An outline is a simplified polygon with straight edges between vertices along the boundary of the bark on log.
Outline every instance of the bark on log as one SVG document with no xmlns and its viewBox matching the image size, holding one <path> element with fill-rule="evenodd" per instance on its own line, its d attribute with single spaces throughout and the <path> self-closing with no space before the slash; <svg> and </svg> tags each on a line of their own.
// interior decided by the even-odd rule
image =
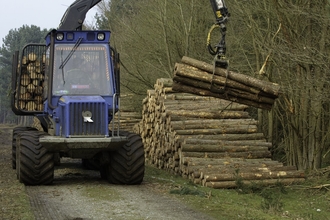
<svg viewBox="0 0 330 220">
<path fill-rule="evenodd" d="M 243 173 L 239 172 L 236 174 L 208 174 L 203 176 L 203 181 L 210 182 L 210 181 L 214 182 L 227 181 L 234 181 L 240 178 L 246 180 L 260 180 L 279 178 L 279 179 L 284 178 L 304 178 L 304 173 L 301 171 L 273 171 L 269 172 L 263 172 Z"/>
<path fill-rule="evenodd" d="M 184 74 L 180 74 L 180 72 L 176 72 L 174 77 L 172 78 L 177 82 L 183 84 L 210 91 L 210 92 L 218 94 L 222 94 L 226 95 L 228 100 L 233 97 L 250 100 L 252 101 L 264 103 L 273 105 L 274 101 L 274 97 L 272 98 L 267 97 L 267 94 L 263 94 L 258 91 L 251 90 L 247 91 L 248 89 L 249 88 L 244 88 L 243 85 L 232 85 L 230 86 L 226 84 L 226 86 L 219 83 L 217 81 L 212 84 L 214 80 L 212 81 L 211 77 L 207 77 L 211 79 L 207 79 L 205 80 L 210 80 L 210 82 L 203 82 L 201 77 L 202 74 L 197 75 L 197 73 Z M 194 78 L 190 78 L 188 77 L 192 77 L 195 76 Z M 194 74 L 193 76 L 190 74 Z M 235 86 L 237 87 L 232 87 Z"/>
<path fill-rule="evenodd" d="M 173 121 L 171 124 L 171 128 L 174 130 L 179 130 L 188 129 L 186 130 L 193 129 L 207 129 L 214 128 L 212 129 L 221 128 L 233 128 L 231 129 L 239 128 L 239 130 L 242 130 L 242 126 L 246 126 L 247 129 L 249 125 L 250 126 L 255 126 L 257 125 L 257 121 L 248 119 L 244 120 L 233 120 L 229 119 L 225 120 L 206 119 L 207 120 L 197 120 L 177 121 Z"/>
<path fill-rule="evenodd" d="M 206 72 L 195 67 L 180 63 L 176 63 L 175 68 L 174 76 L 173 80 L 176 81 L 181 82 L 185 84 L 190 84 L 196 87 L 212 90 L 214 85 L 218 85 L 219 91 L 226 88 L 223 87 L 237 89 L 237 91 L 244 91 L 248 94 L 262 95 L 266 96 L 275 97 L 271 94 L 268 94 L 257 88 L 252 87 L 227 78 L 222 76 L 216 75 L 211 74 L 213 73 Z M 215 92 L 218 89 L 215 87 Z M 200 84 L 199 82 L 205 82 Z M 230 91 L 230 89 L 227 90 Z"/>
<path fill-rule="evenodd" d="M 278 84 L 258 79 L 230 71 L 228 73 L 228 79 L 234 80 L 241 83 L 260 89 L 260 90 L 273 95 L 278 96 L 280 92 L 280 87 Z M 198 68 L 205 71 L 212 73 L 214 68 L 213 65 L 208 63 L 184 56 L 181 61 L 181 62 Z M 227 73 L 226 74 L 226 70 L 220 68 L 216 68 L 215 73 L 216 74 L 220 76 L 226 77 Z"/>
<path fill-rule="evenodd" d="M 187 92 L 203 96 L 211 96 L 222 99 L 226 99 L 231 101 L 251 106 L 258 108 L 271 110 L 272 106 L 271 104 L 264 103 L 260 103 L 250 100 L 239 97 L 232 96 L 230 97 L 226 94 L 219 93 L 215 93 L 208 90 L 202 89 L 184 85 L 185 84 L 175 83 L 174 81 L 173 86 L 173 90 L 180 92 Z"/>
<path fill-rule="evenodd" d="M 207 140 L 192 138 L 188 139 L 187 139 L 182 143 L 186 144 L 205 145 L 214 145 L 223 146 L 227 145 L 234 146 L 247 146 L 245 145 L 254 146 L 259 146 L 268 147 L 268 148 L 272 146 L 273 145 L 269 142 L 262 141 L 258 140 L 250 140 L 238 141 L 232 140 L 234 141 L 224 140 Z"/>
<path fill-rule="evenodd" d="M 283 166 L 283 164 L 279 163 L 268 163 L 252 164 L 247 161 L 244 161 L 244 162 L 226 165 L 220 164 L 209 165 L 211 164 L 199 165 L 194 166 L 192 165 L 187 165 L 186 167 L 189 174 L 193 173 L 194 172 L 200 172 L 199 176 L 204 179 L 204 175 L 217 174 L 229 174 L 246 173 L 257 172 L 255 173 L 262 172 L 284 171 L 297 171 L 296 167 L 290 166 Z"/>
<path fill-rule="evenodd" d="M 170 108 L 175 109 L 180 108 L 188 110 L 188 109 L 197 108 L 199 109 L 208 108 L 220 110 L 225 110 L 227 111 L 232 110 L 236 110 L 243 111 L 247 109 L 247 106 L 245 105 L 240 104 L 228 101 L 224 102 L 225 100 L 218 99 L 210 100 L 206 101 L 201 99 L 199 100 L 171 100 L 166 99 L 168 100 L 164 100 L 164 102 L 160 104 L 166 108 Z"/>
<path fill-rule="evenodd" d="M 218 158 L 235 157 L 248 159 L 261 158 L 269 158 L 271 157 L 271 153 L 267 150 L 262 150 L 264 151 L 260 151 L 240 152 L 226 152 L 222 153 L 208 152 L 181 152 L 181 158 L 185 157 L 189 157 L 208 158 Z"/>
<path fill-rule="evenodd" d="M 274 185 L 277 183 L 281 183 L 285 185 L 291 185 L 296 183 L 300 183 L 304 181 L 306 179 L 302 178 L 287 178 L 283 179 L 272 179 L 262 180 L 244 181 L 243 179 L 242 183 L 248 185 L 257 184 L 261 186 L 265 186 Z M 235 181 L 224 181 L 220 182 L 207 182 L 203 184 L 204 186 L 216 189 L 227 188 L 233 188 L 237 187 L 237 185 Z"/>
<path fill-rule="evenodd" d="M 181 148 L 182 152 L 241 152 L 260 151 L 268 151 L 268 147 L 260 146 L 240 145 L 241 146 L 226 145 L 222 146 L 216 145 L 208 145 L 190 144 L 181 144 Z"/>
<path fill-rule="evenodd" d="M 267 165 L 261 164 L 260 165 L 256 164 L 254 165 L 247 162 L 241 164 L 235 165 L 218 166 L 216 165 L 209 167 L 193 166 L 189 166 L 188 172 L 189 171 L 191 172 L 190 173 L 198 171 L 200 174 L 199 173 L 200 178 L 204 178 L 206 177 L 204 176 L 218 174 L 216 175 L 225 174 L 232 174 L 237 175 L 241 173 L 262 173 L 281 172 L 285 171 L 286 172 L 297 172 L 297 171 L 296 167 L 286 166 L 282 166 L 284 165 L 280 163 L 268 164 Z M 298 175 L 301 176 L 303 172 L 298 172 Z"/>
<path fill-rule="evenodd" d="M 187 93 L 181 92 L 183 93 L 177 92 L 176 93 L 170 94 L 166 94 L 164 97 L 164 102 L 166 102 L 166 100 L 173 100 L 190 101 L 209 101 L 220 100 L 216 98 L 214 97 L 208 96 L 204 96 L 196 95 L 191 93 Z M 232 103 L 230 101 L 226 100 L 222 100 L 220 101 L 227 102 L 228 104 Z M 248 107 L 247 105 L 246 108 Z M 173 84 L 172 85 L 173 87 Z"/>
<path fill-rule="evenodd" d="M 222 119 L 226 118 L 230 119 L 241 118 L 247 118 L 249 117 L 248 112 L 237 111 L 233 111 L 215 112 L 206 112 L 208 111 L 203 112 L 199 112 L 180 110 L 167 110 L 166 113 L 167 115 L 174 116 L 172 115 L 177 116 L 195 118 Z"/>
<path fill-rule="evenodd" d="M 241 161 L 240 163 L 236 163 L 227 165 L 221 164 L 208 164 L 202 165 L 204 164 L 192 166 L 194 165 L 187 165 L 185 168 L 189 174 L 193 173 L 194 172 L 198 172 L 200 173 L 200 177 L 203 178 L 205 174 L 206 175 L 211 174 L 234 174 L 241 173 L 262 172 L 283 171 L 294 171 L 298 170 L 294 167 L 286 167 L 281 163 L 269 163 L 251 164 L 248 160 L 246 161 Z"/>
<path fill-rule="evenodd" d="M 222 123 L 217 123 L 203 124 L 202 122 L 199 124 L 177 124 L 171 125 L 172 130 L 187 130 L 206 129 L 220 129 L 224 132 L 222 133 L 244 133 L 244 131 L 248 131 L 252 128 L 254 131 L 257 127 L 256 124 L 236 124 L 226 123 L 220 124 Z M 245 132 L 248 133 L 252 133 L 250 132 Z"/>
<path fill-rule="evenodd" d="M 176 138 L 179 141 L 183 141 L 186 139 L 194 139 L 213 140 L 229 140 L 227 141 L 234 140 L 257 140 L 266 141 L 263 133 L 253 133 L 249 134 L 227 134 L 209 135 L 177 135 Z"/>
<path fill-rule="evenodd" d="M 178 135 L 200 135 L 205 134 L 203 135 L 211 134 L 216 135 L 229 133 L 234 134 L 232 133 L 239 134 L 253 133 L 257 132 L 257 127 L 255 126 L 248 126 L 240 125 L 242 126 L 230 127 L 223 127 L 219 129 L 190 129 L 176 130 L 172 130 Z"/>
<path fill-rule="evenodd" d="M 271 165 L 278 164 L 284 164 L 277 162 L 279 161 L 274 161 L 269 158 L 265 158 L 259 159 L 261 158 L 254 159 L 234 158 L 202 158 L 190 157 L 186 157 L 184 158 L 185 162 L 184 164 L 191 166 L 207 165 L 208 166 L 217 165 L 221 165 L 240 164 L 246 164 L 244 163 L 259 165 L 264 167 L 269 164 Z"/>
</svg>

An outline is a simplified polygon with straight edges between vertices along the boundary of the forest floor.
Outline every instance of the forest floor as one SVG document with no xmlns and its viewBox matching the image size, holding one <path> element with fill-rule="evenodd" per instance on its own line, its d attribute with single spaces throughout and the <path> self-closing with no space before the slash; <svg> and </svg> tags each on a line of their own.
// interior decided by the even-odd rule
<svg viewBox="0 0 330 220">
<path fill-rule="evenodd" d="M 55 169 L 54 184 L 47 186 L 25 186 L 16 179 L 16 172 L 11 166 L 11 138 L 13 126 L 0 124 L 0 219 L 57 219 L 62 220 L 85 219 L 130 219 L 134 220 L 155 219 L 239 219 L 330 219 L 330 169 L 326 168 L 310 175 L 311 179 L 302 185 L 280 186 L 262 188 L 256 187 L 233 189 L 214 189 L 198 186 L 181 177 L 147 165 L 143 184 L 136 186 L 128 186 L 112 185 L 102 179 L 97 171 L 83 169 L 79 160 L 65 158 L 61 161 L 61 165 Z"/>
</svg>

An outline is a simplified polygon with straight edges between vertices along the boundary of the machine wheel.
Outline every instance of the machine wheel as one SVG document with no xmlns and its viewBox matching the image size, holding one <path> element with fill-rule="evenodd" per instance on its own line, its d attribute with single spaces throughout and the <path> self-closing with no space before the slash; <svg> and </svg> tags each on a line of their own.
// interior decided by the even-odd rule
<svg viewBox="0 0 330 220">
<path fill-rule="evenodd" d="M 43 136 L 47 135 L 47 133 L 38 131 L 27 131 L 25 132 L 21 132 L 17 137 L 17 150 L 16 154 L 17 158 L 16 163 L 17 174 L 18 180 L 26 185 L 45 185 L 53 183 L 54 173 L 54 154 L 47 151 L 39 142 L 39 138 Z"/>
<path fill-rule="evenodd" d="M 120 134 L 127 136 L 129 140 L 126 144 L 116 151 L 110 155 L 110 165 L 107 166 L 107 177 L 109 182 L 115 184 L 124 184 L 131 185 L 140 184 L 143 180 L 145 168 L 144 148 L 141 137 L 136 134 L 128 132 Z"/>
<path fill-rule="evenodd" d="M 24 131 L 28 131 L 37 130 L 36 128 L 30 127 L 16 127 L 13 129 L 12 142 L 12 168 L 15 169 L 16 169 L 16 139 L 18 134 Z"/>
</svg>

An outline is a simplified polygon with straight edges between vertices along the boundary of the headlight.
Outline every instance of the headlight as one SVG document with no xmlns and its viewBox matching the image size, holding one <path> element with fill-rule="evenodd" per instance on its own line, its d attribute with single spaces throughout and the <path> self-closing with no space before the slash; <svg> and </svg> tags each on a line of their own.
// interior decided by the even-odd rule
<svg viewBox="0 0 330 220">
<path fill-rule="evenodd" d="M 99 41 L 103 41 L 105 38 L 105 34 L 103 33 L 99 33 L 97 34 L 97 38 Z"/>
<path fill-rule="evenodd" d="M 57 33 L 56 38 L 57 40 L 62 41 L 64 38 L 64 34 L 62 33 Z"/>
</svg>

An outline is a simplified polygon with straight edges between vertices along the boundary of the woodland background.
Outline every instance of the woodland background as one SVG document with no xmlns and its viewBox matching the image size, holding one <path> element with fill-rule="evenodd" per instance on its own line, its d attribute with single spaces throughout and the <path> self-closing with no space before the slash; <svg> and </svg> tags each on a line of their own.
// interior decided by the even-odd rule
<svg viewBox="0 0 330 220">
<path fill-rule="evenodd" d="M 329 64 L 330 46 L 330 0 L 226 0 L 231 15 L 227 27 L 227 57 L 230 61 L 228 69 L 241 73 L 280 84 L 282 92 L 271 111 L 250 108 L 251 115 L 260 121 L 259 128 L 273 145 L 272 151 L 275 158 L 289 165 L 295 165 L 298 169 L 313 170 L 330 165 L 330 79 L 330 68 Z M 134 109 L 141 109 L 141 103 L 146 94 L 147 89 L 152 89 L 157 78 L 172 78 L 174 65 L 184 56 L 212 63 L 213 57 L 208 52 L 206 46 L 207 34 L 215 19 L 209 0 L 104 0 L 97 7 L 96 24 L 86 24 L 86 29 L 108 29 L 112 31 L 111 43 L 121 55 L 121 73 L 122 95 L 131 98 Z M 34 25 L 24 25 L 20 28 L 10 30 L 0 49 L 0 123 L 24 124 L 27 119 L 13 115 L 10 107 L 11 61 L 13 52 L 22 49 L 26 43 L 44 43 L 44 37 L 51 28 L 42 30 Z M 220 39 L 220 33 L 212 35 L 214 46 Z"/>
</svg>

